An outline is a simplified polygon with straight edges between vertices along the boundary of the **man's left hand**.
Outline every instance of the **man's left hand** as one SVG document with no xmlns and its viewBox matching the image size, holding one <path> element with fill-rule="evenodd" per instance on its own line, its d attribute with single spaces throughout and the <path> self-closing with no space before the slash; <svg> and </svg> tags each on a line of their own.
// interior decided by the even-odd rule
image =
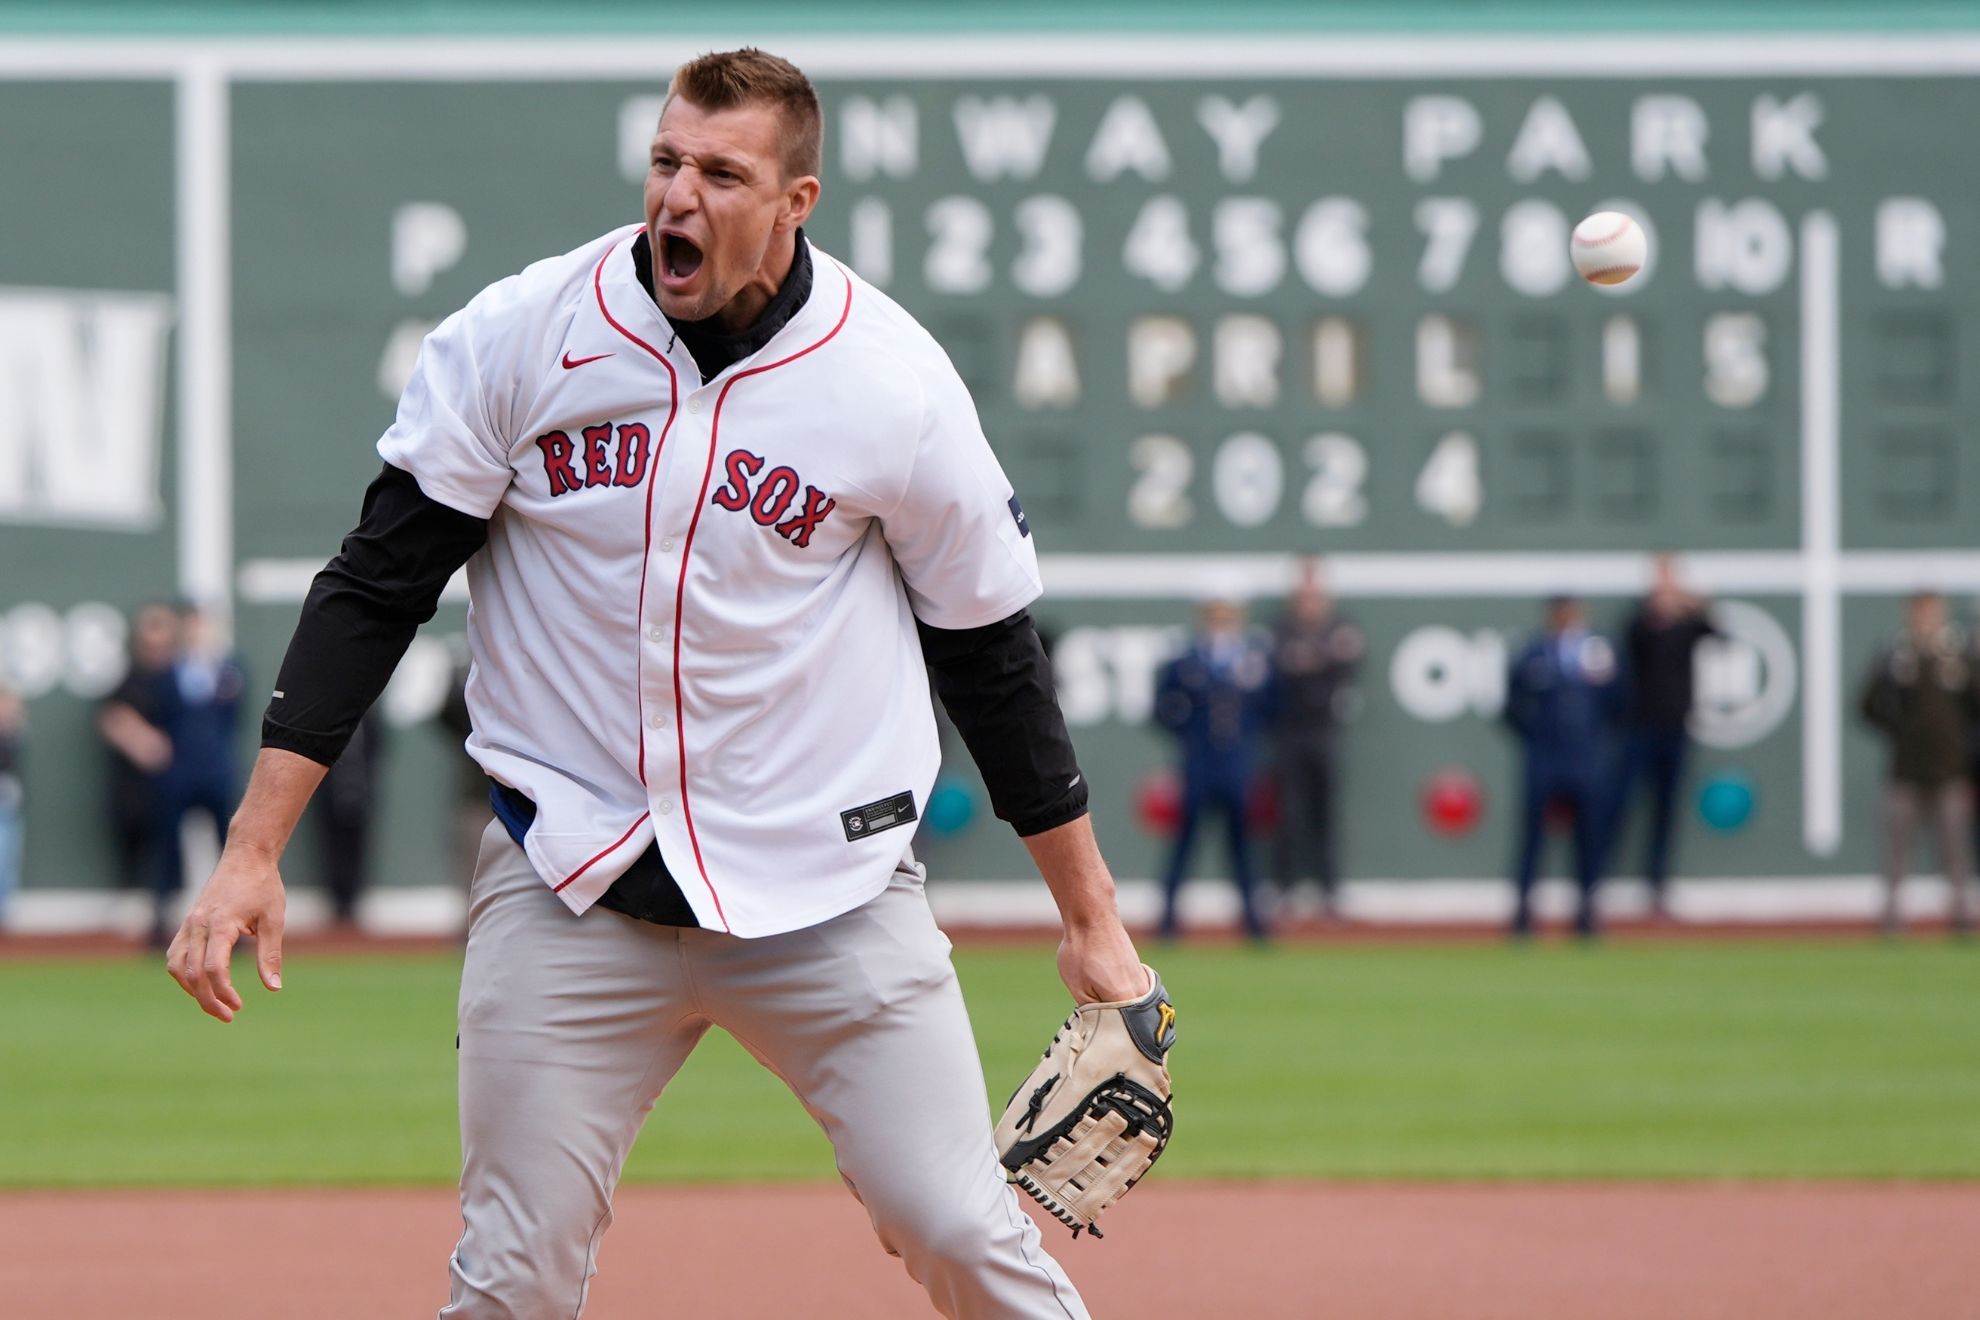
<svg viewBox="0 0 1980 1320">
<path fill-rule="evenodd" d="M 1118 1003 L 1138 999 L 1148 993 L 1151 981 L 1124 927 L 1117 920 L 1092 930 L 1068 930 L 1059 946 L 1057 962 L 1059 974 L 1077 1003 Z"/>
</svg>

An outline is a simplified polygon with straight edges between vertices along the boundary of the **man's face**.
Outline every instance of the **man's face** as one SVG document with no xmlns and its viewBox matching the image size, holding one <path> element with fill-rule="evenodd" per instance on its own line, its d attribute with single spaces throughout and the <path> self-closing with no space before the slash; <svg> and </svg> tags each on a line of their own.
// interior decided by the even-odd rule
<svg viewBox="0 0 1980 1320">
<path fill-rule="evenodd" d="M 1316 626 L 1326 621 L 1331 614 L 1332 606 L 1331 599 L 1326 591 L 1315 583 L 1307 582 L 1296 588 L 1292 598 L 1292 612 L 1296 620 L 1303 625 Z"/>
<path fill-rule="evenodd" d="M 204 609 L 194 607 L 182 612 L 179 624 L 179 640 L 181 649 L 193 657 L 209 658 L 218 655 L 224 648 L 219 620 Z"/>
<path fill-rule="evenodd" d="M 1923 595 L 1912 599 L 1909 603 L 1910 626 L 1913 633 L 1920 636 L 1927 636 L 1937 633 L 1945 627 L 1947 614 L 1943 598 L 1936 595 Z"/>
<path fill-rule="evenodd" d="M 1549 607 L 1548 626 L 1550 631 L 1557 634 L 1562 634 L 1580 629 L 1585 623 L 1585 613 L 1577 600 L 1556 601 Z"/>
<path fill-rule="evenodd" d="M 172 610 L 161 606 L 148 606 L 139 611 L 133 624 L 134 656 L 139 666 L 145 668 L 159 668 L 171 663 L 179 646 L 180 632 L 178 617 Z"/>
<path fill-rule="evenodd" d="M 644 197 L 644 212 L 654 259 L 655 294 L 664 312 L 677 320 L 696 321 L 718 314 L 740 300 L 734 328 L 747 324 L 775 292 L 774 280 L 763 289 L 749 290 L 764 266 L 774 237 L 794 231 L 808 214 L 819 190 L 815 178 L 786 179 L 779 149 L 781 118 L 774 108 L 756 104 L 709 112 L 676 95 L 666 105 L 652 147 Z"/>
<path fill-rule="evenodd" d="M 1243 625 L 1244 615 L 1243 608 L 1233 601 L 1212 601 L 1205 604 L 1200 611 L 1201 626 L 1206 633 L 1215 637 L 1230 636 L 1240 631 Z"/>
</svg>

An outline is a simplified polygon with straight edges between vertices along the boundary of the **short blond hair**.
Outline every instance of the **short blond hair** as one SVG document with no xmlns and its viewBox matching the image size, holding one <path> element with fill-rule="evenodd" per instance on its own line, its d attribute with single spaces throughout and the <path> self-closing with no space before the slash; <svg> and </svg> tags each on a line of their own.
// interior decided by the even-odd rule
<svg viewBox="0 0 1980 1320">
<path fill-rule="evenodd" d="M 716 111 L 748 105 L 767 105 L 777 110 L 783 121 L 782 162 L 787 178 L 818 175 L 822 164 L 822 114 L 815 90 L 804 73 L 787 60 L 750 46 L 738 50 L 706 53 L 682 65 L 674 74 L 667 95 L 678 96 L 703 110 Z"/>
</svg>

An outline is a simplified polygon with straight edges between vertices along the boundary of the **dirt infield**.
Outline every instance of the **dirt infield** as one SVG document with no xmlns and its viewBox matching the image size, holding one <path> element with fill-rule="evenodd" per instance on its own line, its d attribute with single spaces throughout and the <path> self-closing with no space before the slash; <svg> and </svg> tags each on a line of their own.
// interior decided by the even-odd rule
<svg viewBox="0 0 1980 1320">
<path fill-rule="evenodd" d="M 1649 1320 L 1789 1316 L 1802 1320 L 1904 1317 L 1980 1320 L 1980 1274 L 1971 1266 L 1980 1231 L 1980 1187 L 1967 1185 L 1707 1184 L 1554 1186 L 1220 1185 L 1150 1183 L 1111 1214 L 1108 1240 L 1072 1242 L 1048 1220 L 1046 1233 L 1099 1317 L 1350 1317 L 1356 1320 Z M 15 1320 L 340 1320 L 432 1316 L 444 1296 L 444 1259 L 459 1228 L 453 1195 L 446 1190 L 355 1192 L 12 1193 L 0 1197 L 0 1312 Z M 860 1209 L 837 1187 L 624 1190 L 586 1320 L 911 1317 L 930 1314 L 916 1286 L 874 1245 Z"/>
</svg>

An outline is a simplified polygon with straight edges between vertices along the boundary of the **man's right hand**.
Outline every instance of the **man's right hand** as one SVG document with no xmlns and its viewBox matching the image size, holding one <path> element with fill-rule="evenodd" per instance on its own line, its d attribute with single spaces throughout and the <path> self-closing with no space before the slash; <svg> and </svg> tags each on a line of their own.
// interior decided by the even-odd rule
<svg viewBox="0 0 1980 1320">
<path fill-rule="evenodd" d="M 209 1015 L 228 1023 L 243 1004 L 231 981 L 229 961 L 234 944 L 245 934 L 255 937 L 261 982 L 271 991 L 279 990 L 285 898 L 278 867 L 280 856 L 311 795 L 324 776 L 326 766 L 289 751 L 264 746 L 259 755 L 218 865 L 167 952 L 168 971 Z"/>
<path fill-rule="evenodd" d="M 230 958 L 235 943 L 250 934 L 256 941 L 256 961 L 262 983 L 271 991 L 281 990 L 281 947 L 286 899 L 275 856 L 251 847 L 229 845 L 168 949 L 167 966 L 170 974 L 207 1014 L 223 1022 L 231 1022 L 244 1003 L 231 981 Z"/>
</svg>

